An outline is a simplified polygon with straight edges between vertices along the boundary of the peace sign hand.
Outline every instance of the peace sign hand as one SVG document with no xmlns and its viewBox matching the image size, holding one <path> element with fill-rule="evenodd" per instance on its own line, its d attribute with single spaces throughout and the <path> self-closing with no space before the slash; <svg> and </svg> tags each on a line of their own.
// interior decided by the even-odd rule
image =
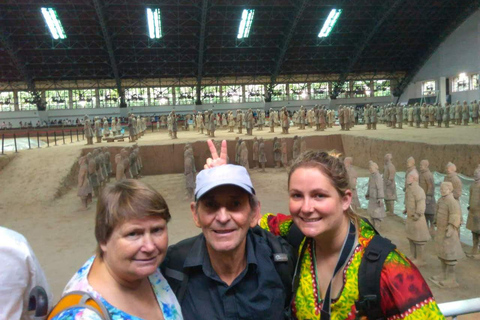
<svg viewBox="0 0 480 320">
<path fill-rule="evenodd" d="M 212 157 L 207 159 L 205 166 L 204 164 L 204 169 L 208 169 L 219 166 L 227 164 L 227 144 L 226 140 L 223 140 L 221 146 L 221 152 L 219 157 L 215 146 L 211 139 L 207 140 L 207 141 Z"/>
</svg>

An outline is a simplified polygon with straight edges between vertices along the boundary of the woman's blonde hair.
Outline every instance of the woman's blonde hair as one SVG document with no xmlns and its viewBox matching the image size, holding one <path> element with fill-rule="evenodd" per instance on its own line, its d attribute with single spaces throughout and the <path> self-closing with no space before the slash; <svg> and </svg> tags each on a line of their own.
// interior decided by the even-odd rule
<svg viewBox="0 0 480 320">
<path fill-rule="evenodd" d="M 109 239 L 115 227 L 127 220 L 149 217 L 157 217 L 165 219 L 168 222 L 171 218 L 168 206 L 165 200 L 158 192 L 148 185 L 137 180 L 131 179 L 125 179 L 106 186 L 102 192 L 98 200 L 95 222 L 95 235 L 97 242 L 97 254 L 101 259 L 103 256 L 103 252 L 100 247 L 100 244 L 105 244 Z"/>
<path fill-rule="evenodd" d="M 322 172 L 326 176 L 342 198 L 346 195 L 346 191 L 350 190 L 348 173 L 341 157 L 342 154 L 334 150 L 330 151 L 309 150 L 299 155 L 292 165 L 288 175 L 288 187 L 290 183 L 291 176 L 296 169 L 303 168 L 316 168 Z M 350 206 L 345 212 L 350 219 L 358 226 L 359 217 Z"/>
</svg>

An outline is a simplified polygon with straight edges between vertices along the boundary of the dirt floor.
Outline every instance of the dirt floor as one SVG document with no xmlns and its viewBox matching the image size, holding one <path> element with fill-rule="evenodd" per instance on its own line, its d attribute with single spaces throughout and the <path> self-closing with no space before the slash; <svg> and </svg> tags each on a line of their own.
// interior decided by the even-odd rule
<svg viewBox="0 0 480 320">
<path fill-rule="evenodd" d="M 75 179 L 75 164 L 85 146 L 85 142 L 76 142 L 54 147 L 21 151 L 4 167 L 0 167 L 0 225 L 13 229 L 25 235 L 29 241 L 45 271 L 56 299 L 59 298 L 64 286 L 77 269 L 93 254 L 96 246 L 93 232 L 95 208 L 94 204 L 86 211 L 81 211 L 75 188 L 69 189 Z M 403 141 L 422 142 L 429 144 L 467 145 L 478 146 L 480 139 L 480 125 L 446 129 L 442 128 L 393 130 L 379 124 L 377 131 L 368 131 L 361 125 L 343 134 L 393 141 Z M 166 199 L 172 213 L 172 219 L 169 225 L 170 244 L 199 233 L 192 221 L 188 203 L 185 199 L 184 186 L 184 178 L 182 174 L 169 174 L 167 175 L 145 176 L 142 180 L 156 188 Z M 263 173 L 252 170 L 251 175 L 262 205 L 262 213 L 279 212 L 288 213 L 286 182 L 287 176 L 285 169 L 267 168 L 267 172 Z M 437 301 L 444 302 L 479 297 L 480 293 L 479 261 L 467 259 L 459 262 L 457 275 L 460 288 L 446 290 L 429 283 Z M 206 140 L 206 136 L 192 131 L 178 133 L 179 139 L 171 140 L 166 132 L 162 131 L 147 134 L 138 141 L 140 146 L 163 144 L 182 143 Z M 396 216 L 390 216 L 385 219 L 381 232 L 394 241 L 402 252 L 408 253 L 408 242 L 404 235 L 403 219 Z M 419 268 L 425 278 L 440 273 L 440 264 L 434 253 L 433 243 L 429 242 L 426 247 L 428 266 Z M 303 130 L 292 129 L 288 136 L 298 135 L 325 135 L 341 133 L 338 126 L 323 132 L 315 132 L 311 129 Z M 218 139 L 225 138 L 232 140 L 238 135 L 218 129 L 216 133 Z M 263 132 L 254 131 L 255 136 L 272 139 L 276 134 L 270 133 L 266 127 Z M 102 146 L 121 146 L 132 145 L 126 142 L 102 143 Z M 366 169 L 358 168 L 359 173 L 365 176 L 369 174 Z M 460 319 L 476 319 L 478 316 L 462 317 Z"/>
</svg>

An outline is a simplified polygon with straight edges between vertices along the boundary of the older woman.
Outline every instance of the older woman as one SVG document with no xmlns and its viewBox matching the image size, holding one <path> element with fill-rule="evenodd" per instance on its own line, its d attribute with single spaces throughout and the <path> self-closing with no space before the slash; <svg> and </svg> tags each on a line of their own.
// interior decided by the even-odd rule
<svg viewBox="0 0 480 320">
<path fill-rule="evenodd" d="M 119 320 L 159 319 L 174 320 L 183 319 L 179 305 L 168 283 L 158 269 L 165 256 L 168 244 L 167 223 L 170 219 L 169 209 L 163 197 L 149 186 L 136 180 L 122 180 L 106 187 L 98 200 L 96 217 L 95 234 L 97 242 L 97 253 L 83 265 L 66 286 L 64 294 L 75 291 L 87 291 L 103 303 L 112 319 Z M 55 319 L 93 319 L 88 309 L 69 309 L 58 315 Z"/>
</svg>

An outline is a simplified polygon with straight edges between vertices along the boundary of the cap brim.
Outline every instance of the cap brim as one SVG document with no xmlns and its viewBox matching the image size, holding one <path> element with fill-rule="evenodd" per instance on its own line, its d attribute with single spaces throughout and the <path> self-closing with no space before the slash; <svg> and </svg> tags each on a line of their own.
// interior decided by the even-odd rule
<svg viewBox="0 0 480 320">
<path fill-rule="evenodd" d="M 236 182 L 228 181 L 215 181 L 203 187 L 196 192 L 195 197 L 195 201 L 197 201 L 203 196 L 210 191 L 218 187 L 222 186 L 231 185 L 236 186 L 242 189 L 253 196 L 255 194 L 255 190 L 249 186 L 245 184 Z"/>
</svg>

